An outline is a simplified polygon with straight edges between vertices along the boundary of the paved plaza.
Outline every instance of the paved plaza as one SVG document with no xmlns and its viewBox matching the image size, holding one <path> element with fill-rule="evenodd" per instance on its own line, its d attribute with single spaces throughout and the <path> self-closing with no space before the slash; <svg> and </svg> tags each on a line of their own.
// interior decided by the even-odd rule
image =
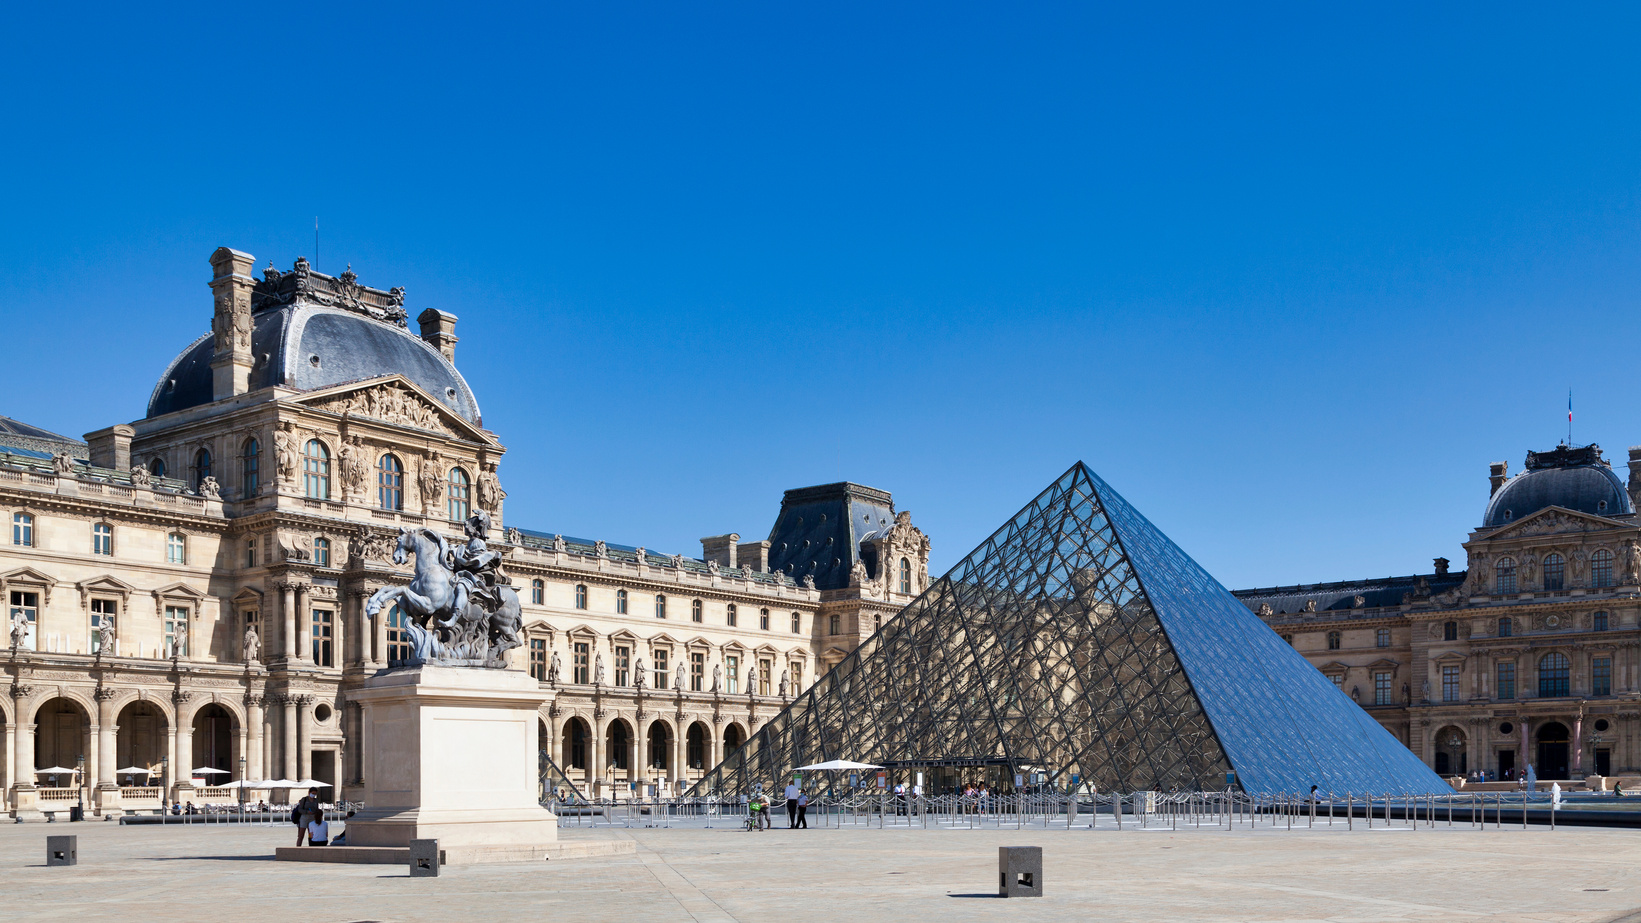
<svg viewBox="0 0 1641 923">
<path fill-rule="evenodd" d="M 563 838 L 630 837 L 638 843 L 637 855 L 536 864 L 447 867 L 438 879 L 411 879 L 398 867 L 276 863 L 267 857 L 295 838 L 290 827 L 121 827 L 110 824 L 10 825 L 0 828 L 1 920 L 138 921 L 290 920 L 295 921 L 666 920 L 894 920 L 937 914 L 943 920 L 1037 919 L 1303 921 L 1458 920 L 1641 921 L 1641 842 L 1633 831 L 1609 829 L 1362 829 L 1241 829 L 959 830 L 846 828 L 748 833 L 729 828 L 565 830 Z M 1045 898 L 995 899 L 998 845 L 1038 845 L 1044 848 Z M 67 868 L 44 866 L 46 834 L 78 833 L 81 864 Z"/>
</svg>

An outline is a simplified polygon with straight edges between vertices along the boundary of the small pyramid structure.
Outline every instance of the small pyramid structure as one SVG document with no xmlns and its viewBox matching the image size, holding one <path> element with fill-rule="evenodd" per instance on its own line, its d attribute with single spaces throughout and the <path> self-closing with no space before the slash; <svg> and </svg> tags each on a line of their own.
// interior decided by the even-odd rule
<svg viewBox="0 0 1641 923">
<path fill-rule="evenodd" d="M 1247 792 L 1303 792 L 1448 793 L 1451 788 L 1080 461 L 695 785 L 693 793 L 726 795 L 774 785 L 800 766 L 839 758 L 892 766 L 1003 765 L 1061 788 L 1095 785 L 1106 791 L 1224 789 L 1230 772 Z"/>
</svg>

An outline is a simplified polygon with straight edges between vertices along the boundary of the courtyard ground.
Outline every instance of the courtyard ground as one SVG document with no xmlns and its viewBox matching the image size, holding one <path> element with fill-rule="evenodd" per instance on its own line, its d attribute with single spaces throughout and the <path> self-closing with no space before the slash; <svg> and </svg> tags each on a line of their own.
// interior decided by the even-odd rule
<svg viewBox="0 0 1641 923">
<path fill-rule="evenodd" d="M 1393 921 L 1641 921 L 1641 839 L 1633 831 L 1602 828 L 1529 829 L 1363 828 L 1354 829 L 1165 829 L 945 830 L 849 828 L 747 833 L 728 827 L 566 829 L 563 838 L 628 837 L 637 842 L 637 855 L 536 864 L 447 867 L 437 879 L 412 879 L 399 867 L 271 862 L 272 849 L 295 841 L 290 826 L 121 826 L 99 823 L 0 826 L 0 920 L 129 921 L 456 921 L 479 920 L 761 921 L 1076 920 Z M 998 845 L 1043 846 L 1046 896 L 1036 899 L 996 899 Z M 45 867 L 46 834 L 79 834 L 79 866 Z"/>
</svg>

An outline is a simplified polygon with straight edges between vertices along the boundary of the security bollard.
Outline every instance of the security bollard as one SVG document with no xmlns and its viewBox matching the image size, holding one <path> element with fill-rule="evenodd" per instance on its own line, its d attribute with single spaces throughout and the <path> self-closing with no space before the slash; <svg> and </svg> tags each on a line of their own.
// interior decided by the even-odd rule
<svg viewBox="0 0 1641 923">
<path fill-rule="evenodd" d="M 412 839 L 409 848 L 409 877 L 439 877 L 440 853 L 437 839 Z"/>
<path fill-rule="evenodd" d="M 64 836 L 47 836 L 47 866 L 73 866 L 77 864 L 77 835 L 68 835 Z"/>
<path fill-rule="evenodd" d="M 999 866 L 1000 872 L 999 897 L 1031 897 L 1042 896 L 1042 847 L 999 847 Z"/>
</svg>

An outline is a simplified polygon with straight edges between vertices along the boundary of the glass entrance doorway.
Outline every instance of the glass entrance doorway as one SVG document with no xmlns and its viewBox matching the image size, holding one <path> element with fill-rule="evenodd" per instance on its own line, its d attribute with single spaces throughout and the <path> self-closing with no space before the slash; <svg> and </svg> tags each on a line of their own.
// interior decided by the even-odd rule
<svg viewBox="0 0 1641 923">
<path fill-rule="evenodd" d="M 1537 778 L 1547 780 L 1569 778 L 1570 768 L 1570 736 L 1567 728 L 1560 723 L 1551 722 L 1542 726 L 1537 733 Z"/>
</svg>

